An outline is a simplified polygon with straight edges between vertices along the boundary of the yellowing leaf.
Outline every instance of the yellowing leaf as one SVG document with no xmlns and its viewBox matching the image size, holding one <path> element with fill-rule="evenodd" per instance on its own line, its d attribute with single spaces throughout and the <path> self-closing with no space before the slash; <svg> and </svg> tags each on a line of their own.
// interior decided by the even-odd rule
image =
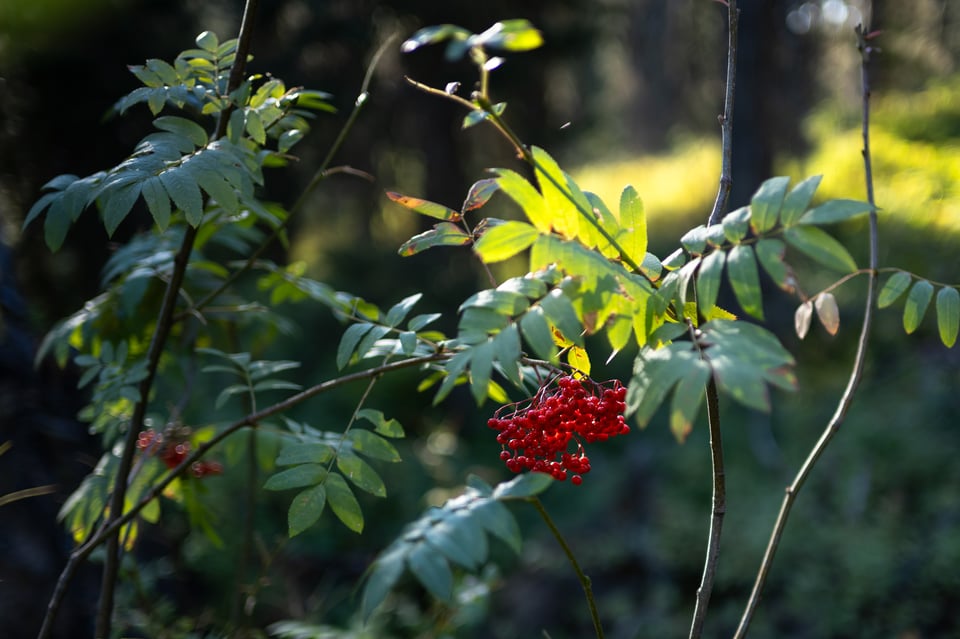
<svg viewBox="0 0 960 639">
<path fill-rule="evenodd" d="M 584 348 L 578 346 L 574 346 L 567 352 L 567 361 L 573 368 L 584 376 L 589 376 L 591 371 L 591 364 L 588 353 Z"/>
<path fill-rule="evenodd" d="M 626 186 L 622 192 L 620 202 L 620 224 L 626 232 L 621 237 L 619 243 L 628 257 L 638 264 L 644 260 L 648 246 L 647 223 L 643 203 L 633 186 Z"/>
</svg>

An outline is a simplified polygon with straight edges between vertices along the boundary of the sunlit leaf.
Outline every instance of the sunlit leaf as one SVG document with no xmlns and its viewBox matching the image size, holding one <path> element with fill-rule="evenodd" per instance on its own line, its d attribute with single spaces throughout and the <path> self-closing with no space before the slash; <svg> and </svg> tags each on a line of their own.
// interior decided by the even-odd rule
<svg viewBox="0 0 960 639">
<path fill-rule="evenodd" d="M 480 34 L 473 36 L 470 40 L 472 45 L 497 48 L 509 51 L 525 51 L 537 48 L 543 44 L 542 34 L 526 19 L 512 19 L 498 22 Z"/>
<path fill-rule="evenodd" d="M 539 236 L 538 230 L 532 225 L 517 221 L 508 221 L 488 229 L 480 238 L 474 246 L 474 250 L 484 262 L 491 263 L 505 260 L 528 248 Z"/>
<path fill-rule="evenodd" d="M 395 438 L 400 438 L 404 437 L 404 432 L 400 423 L 395 419 L 387 419 L 382 412 L 374 409 L 363 409 L 357 412 L 358 419 L 365 419 L 374 425 L 375 432 L 386 437 Z"/>
<path fill-rule="evenodd" d="M 643 203 L 633 186 L 626 186 L 622 192 L 620 202 L 620 223 L 625 232 L 618 240 L 618 242 L 628 257 L 638 264 L 642 262 L 646 254 L 648 241 L 647 232 L 647 222 Z"/>
<path fill-rule="evenodd" d="M 394 192 L 389 191 L 385 194 L 390 200 L 413 211 L 432 218 L 450 222 L 456 222 L 462 219 L 461 213 L 440 204 L 419 198 L 404 195 Z"/>
<path fill-rule="evenodd" d="M 944 345 L 950 348 L 955 344 L 960 326 L 960 294 L 955 288 L 947 286 L 941 289 L 937 295 L 936 302 L 936 308 L 939 334 Z"/>
<path fill-rule="evenodd" d="M 501 190 L 519 206 L 532 224 L 542 233 L 549 233 L 552 227 L 551 222 L 552 214 L 545 204 L 544 199 L 531 183 L 516 172 L 506 169 L 496 169 L 497 177 L 496 182 Z"/>
<path fill-rule="evenodd" d="M 524 337 L 538 357 L 548 360 L 552 359 L 557 351 L 552 338 L 550 328 L 543 309 L 538 306 L 533 306 L 521 319 L 520 326 Z"/>
<path fill-rule="evenodd" d="M 403 299 L 388 310 L 384 321 L 389 326 L 394 327 L 400 324 L 406 317 L 412 308 L 422 297 L 422 293 L 417 293 Z"/>
<path fill-rule="evenodd" d="M 342 369 L 350 360 L 356 350 L 357 346 L 362 338 L 373 328 L 373 325 L 368 323 L 357 323 L 348 327 L 341 338 L 337 351 L 336 358 L 336 362 L 338 369 Z"/>
<path fill-rule="evenodd" d="M 699 255 L 703 253 L 707 242 L 707 227 L 704 225 L 700 225 L 688 231 L 680 238 L 680 242 L 686 250 L 695 255 Z"/>
</svg>

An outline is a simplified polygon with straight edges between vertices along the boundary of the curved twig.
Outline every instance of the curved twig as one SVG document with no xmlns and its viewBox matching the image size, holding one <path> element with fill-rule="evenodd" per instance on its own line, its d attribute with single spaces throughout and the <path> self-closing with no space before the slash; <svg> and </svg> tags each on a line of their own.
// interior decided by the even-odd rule
<svg viewBox="0 0 960 639">
<path fill-rule="evenodd" d="M 851 373 L 845 390 L 832 417 L 791 484 L 788 486 L 748 602 L 735 635 L 735 639 L 745 637 L 763 590 L 767 576 L 796 496 L 808 478 L 814 466 L 838 431 L 849 409 L 862 377 L 870 330 L 872 324 L 877 285 L 878 245 L 879 245 L 878 224 L 874 196 L 869 138 L 869 108 L 870 88 L 867 64 L 872 50 L 867 41 L 867 30 L 859 25 L 856 30 L 861 58 L 862 117 L 863 156 L 867 197 L 870 204 L 874 205 L 869 214 L 869 232 L 870 268 L 863 324 Z"/>
</svg>

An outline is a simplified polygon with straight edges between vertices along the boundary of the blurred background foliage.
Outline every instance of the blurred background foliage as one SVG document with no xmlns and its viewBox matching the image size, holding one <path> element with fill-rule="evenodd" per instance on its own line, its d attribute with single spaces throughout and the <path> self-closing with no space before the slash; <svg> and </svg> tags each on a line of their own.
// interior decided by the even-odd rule
<svg viewBox="0 0 960 639">
<path fill-rule="evenodd" d="M 510 60 L 494 76 L 494 94 L 510 102 L 506 117 L 526 141 L 551 149 L 586 188 L 615 203 L 628 182 L 640 191 L 650 220 L 652 250 L 665 256 L 685 229 L 705 221 L 716 190 L 726 22 L 723 6 L 706 0 L 565 0 L 442 4 L 420 0 L 276 0 L 260 6 L 252 69 L 334 94 L 339 115 L 319 118 L 297 164 L 270 177 L 268 198 L 289 206 L 309 179 L 354 102 L 367 61 L 388 37 L 405 38 L 420 26 L 450 22 L 478 31 L 503 18 L 526 17 L 543 30 L 546 45 Z M 82 403 L 70 375 L 30 364 L 36 337 L 98 292 L 100 269 L 114 246 L 92 213 L 85 214 L 58 255 L 47 254 L 38 225 L 21 233 L 20 223 L 43 183 L 59 173 L 86 174 L 117 162 L 148 129 L 146 112 L 110 117 L 111 103 L 136 84 L 123 67 L 153 57 L 170 59 L 205 28 L 230 38 L 239 23 L 240 0 L 5 0 L 0 8 L 0 233 L 13 255 L 1 259 L 3 332 L 0 336 L 0 438 L 15 445 L 0 461 L 0 492 L 59 482 L 58 495 L 6 506 L 0 523 L 0 616 L 14 637 L 33 634 L 70 542 L 52 523 L 58 506 L 95 459 L 95 446 L 72 416 Z M 460 579 L 457 611 L 440 607 L 413 586 L 392 598 L 370 628 L 358 630 L 354 584 L 376 553 L 425 507 L 454 494 L 471 471 L 493 481 L 505 478 L 484 422 L 494 406 L 475 407 L 464 392 L 435 410 L 415 389 L 416 375 L 404 374 L 381 381 L 370 403 L 405 424 L 404 463 L 381 469 L 391 496 L 362 502 L 370 524 L 361 538 L 326 517 L 317 529 L 285 541 L 287 495 L 261 494 L 257 512 L 257 570 L 237 575 L 238 521 L 244 510 L 240 437 L 223 451 L 228 472 L 198 496 L 224 540 L 225 551 L 194 531 L 179 508 L 165 504 L 167 526 L 146 530 L 120 608 L 133 628 L 150 637 L 198 636 L 223 619 L 247 619 L 250 627 L 296 618 L 303 624 L 275 629 L 286 636 L 483 637 L 586 636 L 591 629 L 578 584 L 534 514 L 518 510 L 527 538 L 521 558 L 497 547 L 497 561 L 484 576 Z M 881 264 L 906 268 L 945 282 L 958 281 L 956 250 L 960 236 L 960 0 L 743 1 L 735 130 L 734 208 L 769 175 L 825 175 L 818 197 L 865 198 L 859 136 L 859 68 L 852 27 L 865 18 L 881 32 L 872 64 L 874 177 L 881 214 Z M 939 638 L 960 635 L 960 504 L 958 354 L 941 348 L 929 318 L 915 335 L 904 337 L 897 309 L 880 311 L 864 386 L 846 424 L 797 503 L 751 636 Z M 482 126 L 461 132 L 458 108 L 410 89 L 403 74 L 438 87 L 455 80 L 472 83 L 468 65 L 448 65 L 432 47 L 402 57 L 392 44 L 373 78 L 371 102 L 337 162 L 373 173 L 375 184 L 337 175 L 314 194 L 277 260 L 302 263 L 310 275 L 384 306 L 423 288 L 422 312 L 453 309 L 484 279 L 468 255 L 451 249 L 400 259 L 395 248 L 425 224 L 385 199 L 386 188 L 455 206 L 487 166 L 516 166 L 507 145 Z M 701 568 L 709 511 L 709 458 L 704 427 L 678 447 L 662 422 L 598 450 L 585 487 L 557 486 L 545 498 L 593 579 L 610 638 L 685 634 Z M 842 328 L 835 339 L 816 329 L 800 344 L 791 331 L 795 301 L 770 291 L 767 316 L 800 363 L 801 392 L 777 398 L 772 416 L 725 408 L 729 507 L 708 636 L 730 636 L 745 602 L 784 488 L 822 430 L 842 390 L 862 308 L 862 282 L 840 288 Z M 307 383 L 334 376 L 333 355 L 342 327 L 321 310 L 286 304 L 294 331 L 255 335 L 255 356 L 303 360 L 298 380 Z M 314 400 L 292 417 L 333 431 L 342 427 L 360 394 L 359 388 Z M 94 591 L 73 595 L 65 628 L 87 625 Z M 861 262 L 866 250 L 865 227 L 854 222 L 841 232 Z M 800 280 L 808 294 L 830 283 L 830 276 L 804 269 Z M 113 243 L 148 227 L 146 213 L 121 227 Z M 630 356 L 622 355 L 597 376 L 627 376 Z M 518 213 L 495 197 L 486 214 L 506 218 Z M 268 466 L 271 443 L 266 436 L 260 450 Z M 499 275 L 515 274 L 520 264 L 508 263 Z"/>
</svg>

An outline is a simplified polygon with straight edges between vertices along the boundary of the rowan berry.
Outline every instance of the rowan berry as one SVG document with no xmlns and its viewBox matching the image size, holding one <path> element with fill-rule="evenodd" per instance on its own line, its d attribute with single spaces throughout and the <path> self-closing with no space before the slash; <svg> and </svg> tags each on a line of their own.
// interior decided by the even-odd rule
<svg viewBox="0 0 960 639">
<path fill-rule="evenodd" d="M 626 388 L 617 380 L 599 383 L 587 378 L 578 379 L 571 376 L 562 376 L 553 383 L 544 385 L 533 398 L 501 407 L 487 422 L 489 428 L 500 431 L 496 439 L 501 446 L 500 458 L 512 472 L 530 471 L 548 473 L 560 482 L 566 480 L 569 472 L 571 481 L 576 486 L 582 484 L 582 475 L 590 471 L 590 461 L 584 450 L 584 443 L 604 441 L 611 437 L 629 432 L 624 419 Z M 571 439 L 576 445 L 575 452 L 570 453 Z"/>
</svg>

